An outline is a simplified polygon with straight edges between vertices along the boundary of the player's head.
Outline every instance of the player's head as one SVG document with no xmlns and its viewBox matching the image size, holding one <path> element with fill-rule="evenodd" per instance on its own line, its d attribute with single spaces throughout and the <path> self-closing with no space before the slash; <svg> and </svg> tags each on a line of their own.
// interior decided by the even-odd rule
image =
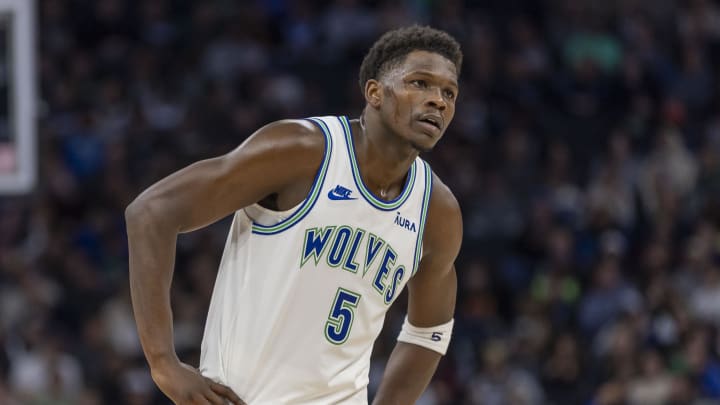
<svg viewBox="0 0 720 405">
<path fill-rule="evenodd" d="M 394 133 L 404 138 L 420 151 L 430 150 L 441 137 L 454 116 L 458 87 L 457 81 L 463 57 L 459 45 L 455 39 L 445 32 L 428 27 L 412 26 L 387 32 L 373 44 L 361 64 L 359 81 L 369 109 L 379 114 L 383 124 Z"/>
</svg>

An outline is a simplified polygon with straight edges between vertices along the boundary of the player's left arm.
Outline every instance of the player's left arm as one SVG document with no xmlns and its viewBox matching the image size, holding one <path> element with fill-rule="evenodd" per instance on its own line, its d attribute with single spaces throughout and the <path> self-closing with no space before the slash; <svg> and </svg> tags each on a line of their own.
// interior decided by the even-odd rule
<svg viewBox="0 0 720 405">
<path fill-rule="evenodd" d="M 432 193 L 426 221 L 423 243 L 423 256 L 416 274 L 408 283 L 408 316 L 399 339 L 388 361 L 385 372 L 373 405 L 403 404 L 412 404 L 418 399 L 429 383 L 445 350 L 450 339 L 456 299 L 457 282 L 454 262 L 459 252 L 462 239 L 462 221 L 460 209 L 457 201 L 447 186 L 434 176 Z"/>
</svg>

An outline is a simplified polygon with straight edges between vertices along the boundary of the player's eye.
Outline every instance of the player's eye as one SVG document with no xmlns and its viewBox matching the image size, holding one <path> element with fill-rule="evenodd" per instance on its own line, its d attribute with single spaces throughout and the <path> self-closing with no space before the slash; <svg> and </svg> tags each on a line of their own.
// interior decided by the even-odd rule
<svg viewBox="0 0 720 405">
<path fill-rule="evenodd" d="M 410 83 L 416 87 L 421 88 L 425 88 L 427 87 L 427 83 L 425 80 L 417 79 L 416 80 L 412 80 Z"/>
<path fill-rule="evenodd" d="M 445 97 L 451 100 L 454 100 L 455 98 L 455 93 L 451 90 L 445 90 L 444 93 L 445 93 Z"/>
</svg>

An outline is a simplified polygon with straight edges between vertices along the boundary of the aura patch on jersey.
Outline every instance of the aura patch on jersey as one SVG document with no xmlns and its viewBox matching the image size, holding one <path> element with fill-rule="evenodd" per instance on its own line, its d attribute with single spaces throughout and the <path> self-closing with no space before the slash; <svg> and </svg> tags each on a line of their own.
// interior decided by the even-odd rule
<svg viewBox="0 0 720 405">
<path fill-rule="evenodd" d="M 400 212 L 397 212 L 397 215 L 394 222 L 397 225 L 404 228 L 409 231 L 416 232 L 417 232 L 416 226 L 415 222 L 408 219 L 402 216 Z"/>
<path fill-rule="evenodd" d="M 329 268 L 339 268 L 352 273 L 358 274 L 358 270 L 362 265 L 363 271 L 360 275 L 363 279 L 371 269 L 374 275 L 368 279 L 377 293 L 381 296 L 386 304 L 391 303 L 399 291 L 398 287 L 404 279 L 406 274 L 405 266 L 395 264 L 398 260 L 398 253 L 385 240 L 360 228 L 354 228 L 344 225 L 342 226 L 329 226 L 322 228 L 310 228 L 306 230 L 300 260 L 300 267 L 305 266 L 311 258 L 317 268 L 323 261 Z"/>
</svg>

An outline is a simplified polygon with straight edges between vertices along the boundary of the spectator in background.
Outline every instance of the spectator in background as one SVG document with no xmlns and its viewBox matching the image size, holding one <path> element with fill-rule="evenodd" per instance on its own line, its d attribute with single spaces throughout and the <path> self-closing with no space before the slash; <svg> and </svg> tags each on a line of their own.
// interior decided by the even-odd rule
<svg viewBox="0 0 720 405">
<path fill-rule="evenodd" d="M 577 338 L 571 334 L 565 332 L 552 340 L 550 352 L 542 368 L 542 381 L 549 401 L 556 404 L 575 404 L 580 403 L 589 396 L 588 390 L 590 386 L 587 377 L 588 371 L 584 368 L 582 350 L 579 346 Z"/>
<path fill-rule="evenodd" d="M 637 166 L 633 158 L 629 139 L 622 132 L 618 131 L 611 135 L 609 142 L 608 155 L 598 170 L 594 178 L 590 180 L 590 185 L 587 192 L 589 208 L 590 216 L 605 216 L 611 225 L 625 229 L 632 229 L 636 220 L 636 188 Z"/>
<path fill-rule="evenodd" d="M 543 403 L 544 394 L 537 378 L 527 371 L 508 364 L 509 356 L 507 344 L 500 340 L 490 340 L 482 349 L 482 371 L 474 376 L 467 387 L 469 404 L 500 405 L 509 403 L 521 405 L 539 405 Z"/>
<path fill-rule="evenodd" d="M 589 336 L 594 336 L 602 327 L 615 320 L 622 314 L 634 314 L 642 309 L 642 299 L 637 290 L 622 277 L 617 259 L 612 257 L 605 257 L 597 266 L 592 275 L 593 284 L 584 295 L 579 305 L 579 323 L 583 332 Z"/>
<path fill-rule="evenodd" d="M 631 405 L 640 405 L 663 404 L 667 403 L 670 399 L 674 382 L 672 377 L 663 363 L 661 355 L 656 351 L 650 349 L 643 352 L 640 356 L 640 374 L 629 382 L 627 393 L 627 402 Z"/>
<path fill-rule="evenodd" d="M 645 210 L 654 221 L 673 221 L 675 216 L 679 214 L 680 206 L 685 200 L 689 193 L 694 189 L 697 178 L 697 163 L 684 144 L 679 132 L 670 128 L 666 128 L 659 133 L 656 143 L 642 166 L 639 181 L 639 187 Z"/>
</svg>

